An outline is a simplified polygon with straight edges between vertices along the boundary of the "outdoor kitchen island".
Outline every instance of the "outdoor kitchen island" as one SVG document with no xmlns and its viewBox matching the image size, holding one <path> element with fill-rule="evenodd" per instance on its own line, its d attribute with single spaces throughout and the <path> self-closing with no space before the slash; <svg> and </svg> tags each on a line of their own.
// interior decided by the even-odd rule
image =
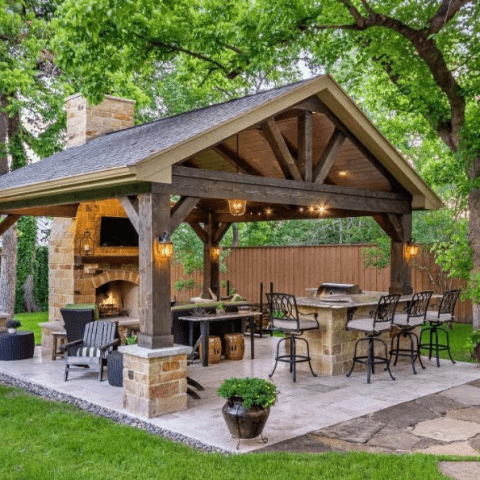
<svg viewBox="0 0 480 480">
<path fill-rule="evenodd" d="M 376 306 L 380 297 L 387 294 L 386 292 L 365 292 L 357 294 L 336 294 L 316 296 L 316 289 L 307 289 L 307 297 L 297 297 L 296 301 L 300 312 L 308 313 L 317 312 L 320 329 L 304 332 L 303 337 L 309 342 L 312 367 L 317 375 L 330 376 L 348 373 L 351 368 L 355 342 L 362 337 L 364 333 L 346 330 L 347 320 L 362 317 L 367 317 Z M 411 298 L 410 294 L 400 298 L 396 311 L 402 311 Z M 386 341 L 388 346 L 393 333 L 387 332 L 379 336 Z M 364 344 L 359 346 L 358 352 L 366 355 L 366 342 L 360 342 Z M 299 364 L 297 369 L 302 370 L 308 369 L 308 364 Z M 297 350 L 301 349 L 305 348 L 299 344 Z M 302 350 L 302 354 L 306 351 Z"/>
</svg>

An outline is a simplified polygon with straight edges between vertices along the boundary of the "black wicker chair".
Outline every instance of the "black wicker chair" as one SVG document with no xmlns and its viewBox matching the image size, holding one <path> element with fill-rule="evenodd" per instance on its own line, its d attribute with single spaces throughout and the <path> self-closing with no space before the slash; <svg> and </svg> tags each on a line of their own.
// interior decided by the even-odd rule
<svg viewBox="0 0 480 480">
<path fill-rule="evenodd" d="M 318 317 L 317 313 L 305 313 L 299 312 L 294 295 L 280 293 L 268 293 L 267 297 L 273 329 L 283 332 L 287 336 L 278 342 L 274 368 L 269 377 L 272 377 L 277 367 L 279 361 L 290 364 L 290 371 L 293 375 L 293 381 L 296 382 L 296 363 L 308 362 L 312 375 L 316 377 L 311 364 L 311 359 L 309 351 L 309 344 L 307 340 L 301 337 L 304 331 L 319 329 Z M 279 350 L 281 343 L 288 339 L 290 342 L 290 354 L 280 355 Z M 297 340 L 305 342 L 307 350 L 307 355 L 301 355 L 297 354 Z M 313 320 L 300 319 L 300 315 L 313 315 Z"/>
<path fill-rule="evenodd" d="M 433 293 L 432 291 L 422 291 L 424 292 L 415 293 L 405 309 L 405 313 L 395 313 L 393 321 L 394 326 L 399 330 L 392 338 L 391 342 L 390 357 L 390 362 L 395 355 L 394 367 L 397 363 L 399 356 L 410 357 L 413 373 L 417 374 L 415 367 L 415 362 L 417 357 L 422 368 L 425 368 L 421 360 L 419 349 L 420 343 L 418 335 L 414 334 L 414 329 L 421 326 L 424 322 L 431 297 Z M 400 338 L 410 338 L 410 349 L 400 348 Z M 394 346 L 396 340 L 396 348 Z"/>
<path fill-rule="evenodd" d="M 454 321 L 454 310 L 460 294 L 460 289 L 446 291 L 443 296 L 438 311 L 427 311 L 425 320 L 430 325 L 422 329 L 420 336 L 420 343 L 419 350 L 424 350 L 428 351 L 430 360 L 432 356 L 432 352 L 435 352 L 437 363 L 437 367 L 440 367 L 439 351 L 447 351 L 451 361 L 455 364 L 450 351 L 449 336 L 447 330 L 441 326 L 450 323 Z M 429 332 L 429 343 L 422 343 L 422 337 L 425 332 Z M 443 332 L 446 337 L 446 343 L 439 343 L 439 332 Z"/>
<path fill-rule="evenodd" d="M 375 365 L 380 364 L 386 364 L 385 368 L 389 373 L 392 379 L 395 380 L 390 370 L 387 344 L 381 339 L 376 337 L 383 333 L 391 330 L 395 311 L 400 295 L 396 294 L 386 295 L 381 297 L 376 308 L 371 317 L 359 318 L 348 322 L 346 328 L 350 331 L 357 331 L 365 333 L 365 337 L 358 339 L 355 344 L 353 363 L 347 377 L 351 375 L 357 362 L 367 366 L 367 383 L 370 383 L 371 374 L 375 372 Z M 374 345 L 375 341 L 383 344 L 385 348 L 385 357 L 375 356 Z M 357 355 L 357 350 L 359 342 L 368 342 L 367 355 Z"/>
<path fill-rule="evenodd" d="M 116 338 L 116 325 L 114 322 L 102 321 L 97 321 L 86 324 L 83 339 L 70 342 L 60 347 L 65 353 L 64 357 L 66 362 L 65 369 L 64 380 L 68 381 L 68 375 L 70 371 L 81 371 L 85 372 L 84 366 L 96 369 L 99 373 L 99 381 L 103 380 L 103 366 L 106 365 L 107 355 L 120 343 L 120 339 Z"/>
<path fill-rule="evenodd" d="M 62 308 L 60 311 L 63 318 L 68 343 L 83 339 L 86 325 L 94 321 L 94 309 L 74 309 Z"/>
</svg>

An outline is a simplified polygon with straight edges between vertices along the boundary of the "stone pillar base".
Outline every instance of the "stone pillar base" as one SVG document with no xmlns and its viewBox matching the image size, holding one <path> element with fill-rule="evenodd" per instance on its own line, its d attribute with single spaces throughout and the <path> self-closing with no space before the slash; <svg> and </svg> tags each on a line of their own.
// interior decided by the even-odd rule
<svg viewBox="0 0 480 480">
<path fill-rule="evenodd" d="M 187 355 L 191 353 L 191 347 L 176 344 L 172 347 L 159 349 L 149 349 L 134 345 L 126 345 L 118 349 L 124 354 L 123 365 L 123 382 L 124 390 L 123 405 L 126 410 L 133 414 L 149 418 L 187 409 L 187 383 L 186 379 L 187 373 Z"/>
</svg>

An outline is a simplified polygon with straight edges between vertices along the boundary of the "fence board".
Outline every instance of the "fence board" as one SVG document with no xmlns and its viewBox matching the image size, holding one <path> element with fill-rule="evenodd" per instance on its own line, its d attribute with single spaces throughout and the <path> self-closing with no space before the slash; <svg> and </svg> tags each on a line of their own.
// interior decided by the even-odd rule
<svg viewBox="0 0 480 480">
<path fill-rule="evenodd" d="M 226 260 L 227 272 L 220 275 L 221 281 L 229 280 L 231 286 L 249 301 L 259 302 L 259 285 L 263 281 L 265 293 L 269 291 L 270 282 L 274 282 L 274 289 L 304 296 L 306 288 L 317 287 L 323 282 L 357 283 L 363 291 L 388 291 L 390 279 L 390 266 L 380 270 L 373 268 L 364 268 L 361 249 L 366 245 L 321 245 L 316 246 L 244 247 L 233 247 L 229 249 Z M 412 274 L 412 285 L 415 291 L 430 289 L 440 293 L 445 288 L 465 287 L 458 279 L 444 285 L 440 282 L 441 274 L 431 254 L 425 249 L 413 263 Z M 179 301 L 185 301 L 201 293 L 202 275 L 198 272 L 188 276 L 184 275 L 182 265 L 173 263 L 172 268 L 172 295 Z M 472 319 L 472 311 L 471 302 L 465 301 L 458 304 L 456 315 L 459 321 L 469 323 Z M 187 278 L 193 278 L 197 287 L 192 289 L 179 291 L 173 290 L 174 282 Z M 227 292 L 222 287 L 222 295 Z M 429 271 L 434 281 L 430 278 Z"/>
</svg>

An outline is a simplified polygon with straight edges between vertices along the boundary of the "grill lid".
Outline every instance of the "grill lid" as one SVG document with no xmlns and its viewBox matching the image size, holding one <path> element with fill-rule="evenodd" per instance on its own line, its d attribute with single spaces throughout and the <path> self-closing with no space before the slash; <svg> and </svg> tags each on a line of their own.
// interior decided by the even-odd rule
<svg viewBox="0 0 480 480">
<path fill-rule="evenodd" d="M 317 296 L 332 295 L 351 295 L 358 294 L 362 293 L 362 291 L 357 284 L 332 283 L 322 283 L 319 287 L 317 291 Z"/>
</svg>

